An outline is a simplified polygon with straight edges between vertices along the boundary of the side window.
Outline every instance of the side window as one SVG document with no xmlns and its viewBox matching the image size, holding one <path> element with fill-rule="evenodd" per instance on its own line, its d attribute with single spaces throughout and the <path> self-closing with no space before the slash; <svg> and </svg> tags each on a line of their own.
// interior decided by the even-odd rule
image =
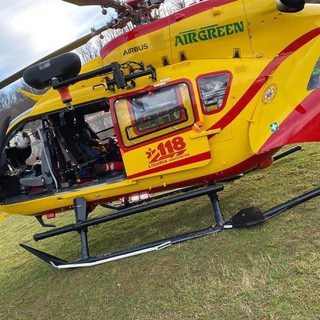
<svg viewBox="0 0 320 320">
<path fill-rule="evenodd" d="M 312 90 L 318 88 L 320 88 L 320 58 L 319 58 L 315 65 L 311 75 L 309 81 L 307 88 L 307 90 Z"/>
<path fill-rule="evenodd" d="M 207 76 L 202 77 L 198 79 L 198 84 L 201 101 L 203 109 L 206 113 L 215 111 L 224 106 L 226 98 L 226 93 L 229 85 L 230 79 L 230 75 L 227 73 L 221 73 L 223 74 L 218 74 Z"/>
<path fill-rule="evenodd" d="M 194 117 L 191 98 L 187 83 L 180 83 L 151 90 L 147 92 L 139 93 L 135 95 L 122 98 L 116 99 L 114 103 L 115 113 L 116 114 L 123 142 L 125 146 L 131 146 L 160 136 L 192 125 L 194 121 Z"/>
<path fill-rule="evenodd" d="M 178 93 L 173 86 L 155 91 L 130 99 L 131 108 L 133 112 L 134 124 L 126 130 L 134 130 L 138 135 L 151 132 L 175 123 L 186 120 L 186 113 L 183 107 L 181 99 L 179 99 Z"/>
</svg>

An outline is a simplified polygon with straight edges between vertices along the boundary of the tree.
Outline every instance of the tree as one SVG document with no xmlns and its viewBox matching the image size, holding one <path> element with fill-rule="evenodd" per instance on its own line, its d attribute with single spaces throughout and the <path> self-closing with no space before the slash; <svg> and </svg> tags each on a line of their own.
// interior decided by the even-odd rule
<svg viewBox="0 0 320 320">
<path fill-rule="evenodd" d="M 91 42 L 93 41 L 90 41 L 84 45 L 80 47 L 75 50 L 76 52 L 80 57 L 81 61 L 83 64 L 88 62 L 99 55 L 99 51 L 97 47 Z"/>
<path fill-rule="evenodd" d="M 26 96 L 17 90 L 22 89 L 28 92 L 38 95 L 43 93 L 47 90 L 37 90 L 29 86 L 21 79 L 17 84 L 13 85 L 7 90 L 0 91 L 0 115 L 2 119 L 8 115 L 13 118 L 32 107 L 34 105 L 35 101 Z"/>
</svg>

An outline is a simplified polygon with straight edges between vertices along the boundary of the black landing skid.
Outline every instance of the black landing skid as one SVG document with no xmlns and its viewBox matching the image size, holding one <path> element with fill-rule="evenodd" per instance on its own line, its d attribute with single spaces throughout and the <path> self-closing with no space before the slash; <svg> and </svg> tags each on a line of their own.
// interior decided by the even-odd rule
<svg viewBox="0 0 320 320">
<path fill-rule="evenodd" d="M 214 185 L 174 196 L 139 206 L 126 208 L 110 214 L 95 218 L 87 219 L 88 213 L 87 204 L 85 199 L 81 197 L 74 199 L 74 207 L 76 219 L 76 223 L 37 234 L 33 237 L 37 241 L 73 231 L 78 232 L 80 237 L 80 248 L 81 258 L 73 262 L 69 262 L 56 257 L 23 244 L 21 246 L 44 261 L 59 269 L 89 267 L 149 252 L 161 250 L 175 244 L 181 243 L 188 240 L 194 239 L 226 230 L 235 228 L 250 227 L 264 222 L 286 210 L 320 195 L 320 188 L 311 191 L 282 204 L 263 212 L 259 209 L 253 207 L 241 210 L 229 221 L 225 222 L 221 210 L 217 193 L 223 189 L 223 185 Z M 204 229 L 141 245 L 137 247 L 118 251 L 99 256 L 91 257 L 89 253 L 88 238 L 88 227 L 99 224 L 118 219 L 175 203 L 202 196 L 208 195 L 212 205 L 215 224 Z"/>
</svg>

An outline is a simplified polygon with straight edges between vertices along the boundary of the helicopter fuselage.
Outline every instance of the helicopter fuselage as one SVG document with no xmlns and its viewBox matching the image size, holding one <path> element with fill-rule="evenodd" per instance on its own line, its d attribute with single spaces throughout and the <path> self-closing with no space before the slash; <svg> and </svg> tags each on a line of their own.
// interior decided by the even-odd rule
<svg viewBox="0 0 320 320">
<path fill-rule="evenodd" d="M 68 109 L 62 102 L 58 93 L 53 88 L 41 97 L 33 108 L 12 121 L 7 131 L 6 145 L 10 143 L 16 132 L 26 128 L 38 133 L 48 161 L 49 175 L 53 176 L 52 187 L 37 191 L 32 180 L 30 185 L 21 184 L 27 176 L 26 171 L 6 167 L 2 174 L 13 184 L 14 193 L 1 198 L 0 209 L 5 212 L 29 216 L 55 213 L 72 208 L 74 198 L 83 197 L 93 207 L 99 204 L 126 198 L 144 198 L 155 192 L 196 184 L 207 184 L 232 177 L 257 167 L 264 167 L 271 163 L 272 156 L 284 145 L 300 142 L 319 141 L 319 86 L 318 81 L 320 33 L 320 5 L 306 5 L 303 11 L 292 13 L 283 13 L 278 10 L 275 1 L 233 0 L 212 0 L 198 3 L 164 18 L 136 28 L 109 42 L 101 51 L 101 55 L 82 67 L 81 74 L 110 64 L 115 61 L 121 65 L 126 76 L 143 65 L 154 68 L 156 76 L 147 75 L 134 78 L 122 89 L 107 85 L 106 76 L 97 76 L 70 85 L 73 106 Z M 85 168 L 85 164 L 74 165 L 71 155 L 71 147 L 65 146 L 61 128 L 65 125 L 67 115 L 86 117 L 89 123 L 94 126 L 96 114 L 102 112 L 108 119 L 103 118 L 100 126 L 95 130 L 98 134 L 105 131 L 112 132 L 104 136 L 104 141 L 114 136 L 120 156 L 116 159 L 101 161 L 106 171 L 106 175 L 86 176 L 74 171 Z M 109 168 L 121 162 L 119 169 Z M 91 168 L 94 162 L 84 161 Z"/>
</svg>

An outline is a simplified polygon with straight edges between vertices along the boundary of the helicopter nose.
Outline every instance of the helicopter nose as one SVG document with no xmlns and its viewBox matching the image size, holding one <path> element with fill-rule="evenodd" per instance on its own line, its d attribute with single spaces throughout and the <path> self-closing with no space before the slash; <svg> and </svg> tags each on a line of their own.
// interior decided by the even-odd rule
<svg viewBox="0 0 320 320">
<path fill-rule="evenodd" d="M 277 7 L 280 12 L 288 12 L 286 13 L 293 12 L 297 12 L 303 10 L 305 4 L 305 0 L 276 0 Z"/>
</svg>

